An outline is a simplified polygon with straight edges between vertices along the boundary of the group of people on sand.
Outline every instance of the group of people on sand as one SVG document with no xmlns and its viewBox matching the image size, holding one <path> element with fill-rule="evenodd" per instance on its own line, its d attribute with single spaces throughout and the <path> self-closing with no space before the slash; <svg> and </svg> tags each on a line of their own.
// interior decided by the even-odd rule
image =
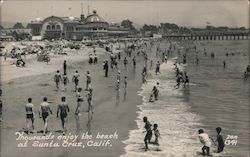
<svg viewBox="0 0 250 157">
<path fill-rule="evenodd" d="M 49 104 L 48 99 L 49 98 L 45 97 L 44 96 L 43 101 L 39 106 L 39 111 L 38 111 L 40 119 L 41 117 L 44 123 L 43 131 L 42 131 L 44 136 L 48 131 L 48 123 L 49 117 L 52 113 L 52 111 Z M 60 103 L 58 104 L 57 113 L 57 117 L 58 119 L 60 114 L 60 117 L 61 121 L 63 132 L 64 135 L 66 131 L 67 117 L 70 110 L 69 111 L 69 106 L 66 100 L 66 97 L 62 95 Z M 35 118 L 34 104 L 31 102 L 33 101 L 31 97 L 26 101 L 28 101 L 26 105 L 25 106 L 26 114 L 27 130 L 27 134 L 32 133 L 33 133 L 35 128 L 34 124 Z M 30 122 L 31 124 L 31 128 L 30 127 Z M 32 128 L 32 131 L 31 129 Z"/>
<path fill-rule="evenodd" d="M 220 128 L 222 127 L 217 127 L 216 130 L 217 133 L 216 140 L 215 140 L 208 135 L 209 134 L 205 133 L 203 129 L 199 129 L 198 132 L 199 135 L 198 136 L 200 141 L 203 145 L 202 150 L 201 148 L 202 152 L 201 154 L 204 156 L 211 156 L 210 151 L 211 145 L 212 147 L 212 141 L 216 146 L 217 144 L 217 149 L 216 153 L 220 153 L 223 152 L 225 146 L 224 142 L 223 137 L 221 134 L 222 129 Z"/>
<path fill-rule="evenodd" d="M 81 87 L 79 87 L 79 80 L 80 76 L 77 70 L 76 70 L 72 77 L 72 82 L 73 82 L 75 86 L 76 98 L 76 104 L 75 115 L 77 116 L 81 115 L 81 110 L 83 100 L 84 100 Z M 60 112 L 60 116 L 63 130 L 63 134 L 65 134 L 66 130 L 67 116 L 69 112 L 69 109 L 67 101 L 65 96 L 61 96 L 61 101 L 58 106 L 57 113 L 57 117 L 59 117 Z M 44 127 L 43 132 L 44 136 L 47 132 L 48 118 L 51 113 L 52 115 L 52 111 L 49 104 L 48 99 L 47 97 L 44 97 L 39 109 L 39 117 L 43 119 L 44 123 Z M 63 64 L 63 76 L 61 76 L 59 69 L 54 76 L 54 82 L 55 80 L 57 91 L 60 87 L 60 83 L 63 82 L 63 87 L 64 85 L 63 91 L 67 91 L 67 85 L 69 82 L 69 80 L 67 76 L 67 64 L 66 59 Z M 91 86 L 91 76 L 89 71 L 87 71 L 86 76 L 86 89 L 85 89 L 87 93 L 86 95 L 86 99 L 88 104 L 88 112 L 93 113 L 92 94 L 93 90 Z M 32 129 L 34 130 L 34 106 L 32 103 L 32 98 L 28 98 L 28 102 L 25 107 L 26 109 L 27 130 L 27 134 L 28 133 L 32 132 L 30 130 L 29 124 L 31 121 L 32 125 Z"/>
</svg>

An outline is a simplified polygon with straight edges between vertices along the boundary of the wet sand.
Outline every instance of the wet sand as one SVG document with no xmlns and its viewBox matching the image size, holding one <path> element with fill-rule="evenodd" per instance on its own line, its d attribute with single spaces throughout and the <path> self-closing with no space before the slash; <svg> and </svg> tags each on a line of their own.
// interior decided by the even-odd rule
<svg viewBox="0 0 250 157">
<path fill-rule="evenodd" d="M 119 61 L 121 72 L 121 80 L 120 102 L 116 104 L 116 95 L 115 86 L 116 74 L 109 68 L 109 78 L 104 77 L 104 73 L 102 63 L 104 59 L 110 59 L 108 54 L 99 57 L 98 65 L 89 65 L 87 61 L 71 63 L 68 70 L 70 82 L 67 92 L 55 91 L 56 88 L 53 79 L 54 73 L 43 74 L 39 75 L 23 77 L 7 81 L 3 83 L 3 111 L 2 134 L 1 140 L 2 148 L 2 156 L 7 157 L 25 156 L 39 157 L 50 156 L 70 156 L 74 157 L 79 156 L 103 156 L 107 157 L 118 156 L 124 153 L 124 145 L 122 141 L 128 138 L 129 130 L 136 128 L 135 120 L 137 116 L 136 111 L 138 110 L 137 105 L 141 104 L 141 98 L 137 94 L 141 86 L 141 74 L 143 63 L 142 56 L 137 57 L 137 67 L 135 72 L 132 66 L 132 57 L 130 58 L 127 70 L 124 70 L 123 61 L 123 53 L 120 63 Z M 82 133 L 89 131 L 94 137 L 97 133 L 106 134 L 114 134 L 115 131 L 118 135 L 118 139 L 111 140 L 112 146 L 102 147 L 93 147 L 77 148 L 73 147 L 62 148 L 34 148 L 30 146 L 26 148 L 17 148 L 17 144 L 15 132 L 20 131 L 26 128 L 25 110 L 24 106 L 26 103 L 28 97 L 32 97 L 35 108 L 35 130 L 43 130 L 43 123 L 38 114 L 38 108 L 44 96 L 48 96 L 48 101 L 51 102 L 51 106 L 53 113 L 50 117 L 48 127 L 48 129 L 56 136 L 62 134 L 55 131 L 61 130 L 61 120 L 56 118 L 56 109 L 62 95 L 65 95 L 70 108 L 70 112 L 68 116 L 68 120 L 67 129 L 69 133 L 82 135 Z M 89 127 L 87 126 L 88 120 L 87 106 L 86 97 L 83 105 L 82 114 L 77 121 L 74 114 L 75 107 L 76 107 L 74 87 L 71 81 L 73 73 L 77 68 L 81 76 L 80 81 L 80 86 L 84 88 L 86 79 L 84 75 L 88 69 L 91 73 L 92 79 L 94 114 Z M 128 75 L 128 83 L 126 100 L 123 96 L 124 92 L 123 87 L 123 82 L 124 74 Z M 43 135 L 40 133 L 36 133 L 31 135 Z M 88 140 L 81 140 L 86 143 Z"/>
</svg>

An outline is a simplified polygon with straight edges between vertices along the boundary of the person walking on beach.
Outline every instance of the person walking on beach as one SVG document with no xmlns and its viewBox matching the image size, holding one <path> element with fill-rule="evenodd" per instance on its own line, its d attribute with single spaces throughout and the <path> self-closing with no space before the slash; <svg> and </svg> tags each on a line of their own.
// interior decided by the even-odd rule
<svg viewBox="0 0 250 157">
<path fill-rule="evenodd" d="M 116 95 L 117 93 L 116 98 L 116 105 L 118 105 L 120 100 L 120 80 L 117 80 L 116 83 L 116 93 L 117 91 Z"/>
<path fill-rule="evenodd" d="M 202 155 L 204 156 L 208 155 L 206 156 L 211 156 L 210 153 L 210 148 L 212 144 L 209 136 L 206 132 L 205 134 L 203 129 L 199 129 L 198 132 L 199 136 L 198 136 L 200 141 L 204 146 L 202 148 Z"/>
<path fill-rule="evenodd" d="M 124 90 L 126 96 L 127 88 L 127 76 L 125 76 L 124 79 Z"/>
<path fill-rule="evenodd" d="M 105 76 L 106 77 L 108 77 L 108 71 L 109 67 L 107 59 L 104 64 Z"/>
<path fill-rule="evenodd" d="M 124 59 L 124 63 L 125 71 L 127 68 L 128 61 L 126 57 Z"/>
<path fill-rule="evenodd" d="M 223 150 L 225 145 L 224 142 L 222 135 L 220 134 L 222 129 L 219 127 L 216 128 L 217 135 L 216 142 L 218 142 L 218 144 L 217 153 L 221 153 Z"/>
<path fill-rule="evenodd" d="M 93 110 L 92 97 L 92 92 L 93 92 L 92 88 L 89 88 L 89 89 L 86 96 L 87 97 L 88 107 L 88 112 L 89 112 L 93 113 L 94 111 Z"/>
<path fill-rule="evenodd" d="M 48 130 L 47 128 L 48 124 L 49 114 L 52 114 L 52 111 L 50 107 L 48 102 L 47 101 L 47 97 L 45 97 L 44 96 L 43 101 L 40 105 L 39 112 L 39 117 L 43 119 L 44 125 L 43 134 L 45 135 Z"/>
<path fill-rule="evenodd" d="M 87 71 L 86 78 L 86 89 L 84 90 L 88 90 L 91 83 L 91 76 L 89 71 Z"/>
<path fill-rule="evenodd" d="M 66 74 L 64 74 L 63 77 L 63 81 L 64 89 L 62 90 L 67 91 L 67 85 L 69 82 L 69 80 Z"/>
<path fill-rule="evenodd" d="M 186 72 L 184 72 L 184 89 L 186 86 L 186 84 L 189 88 L 189 78 Z"/>
<path fill-rule="evenodd" d="M 64 135 L 66 131 L 67 117 L 69 110 L 70 112 L 68 104 L 66 101 L 66 97 L 64 96 L 62 97 L 61 98 L 61 102 L 58 106 L 57 113 L 57 119 L 59 116 L 58 117 L 60 111 L 60 117 L 62 125 L 63 132 L 63 136 Z"/>
<path fill-rule="evenodd" d="M 64 60 L 63 67 L 63 74 L 66 75 L 67 75 L 67 64 L 66 60 Z"/>
<path fill-rule="evenodd" d="M 161 62 L 157 61 L 156 66 L 156 76 L 158 73 L 162 73 L 160 71 L 160 63 Z"/>
<path fill-rule="evenodd" d="M 72 80 L 73 83 L 74 81 L 75 87 L 75 91 L 77 91 L 78 86 L 79 82 L 79 78 L 80 76 L 78 72 L 78 71 L 77 69 L 73 75 Z"/>
<path fill-rule="evenodd" d="M 96 54 L 94 50 L 94 64 L 97 64 L 98 59 Z"/>
<path fill-rule="evenodd" d="M 62 79 L 59 71 L 58 69 L 56 73 L 54 76 L 54 82 L 55 80 L 57 91 L 59 89 L 60 81 L 61 83 Z"/>
<path fill-rule="evenodd" d="M 136 60 L 134 55 L 133 60 L 133 66 L 135 70 L 136 67 Z"/>
<path fill-rule="evenodd" d="M 118 70 L 117 75 L 117 80 L 121 81 L 121 75 L 120 72 L 121 74 L 120 70 Z"/>
<path fill-rule="evenodd" d="M 25 106 L 26 114 L 27 130 L 27 134 L 31 133 L 30 132 L 30 129 L 29 124 L 31 120 L 32 126 L 32 130 L 34 130 L 34 105 L 32 103 L 32 98 L 28 98 L 28 102 Z"/>
<path fill-rule="evenodd" d="M 144 140 L 145 146 L 145 151 L 149 150 L 148 149 L 148 143 L 151 143 L 152 133 L 152 131 L 151 126 L 152 126 L 148 120 L 147 117 L 143 117 L 143 122 L 146 124 L 144 125 L 145 131 L 143 133 L 147 132 L 146 133 Z"/>
<path fill-rule="evenodd" d="M 75 115 L 80 115 L 80 109 L 82 105 L 83 99 L 82 95 L 81 91 L 82 93 L 82 88 L 78 88 L 76 95 L 77 102 L 77 106 L 75 111 Z"/>
</svg>

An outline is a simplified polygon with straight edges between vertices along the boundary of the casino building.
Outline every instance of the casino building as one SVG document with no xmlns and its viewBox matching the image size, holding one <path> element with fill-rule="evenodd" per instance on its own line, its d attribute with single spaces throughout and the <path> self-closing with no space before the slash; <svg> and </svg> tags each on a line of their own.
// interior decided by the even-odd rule
<svg viewBox="0 0 250 157">
<path fill-rule="evenodd" d="M 94 9 L 93 14 L 89 15 L 85 18 L 83 14 L 79 17 L 81 18 L 73 17 L 62 17 L 52 16 L 48 17 L 43 20 L 42 21 L 39 17 L 34 21 L 30 21 L 32 22 L 28 24 L 31 29 L 31 34 L 34 36 L 41 36 L 43 40 L 44 39 L 62 39 L 71 40 L 94 39 L 100 39 L 107 38 L 111 36 L 116 37 L 126 37 L 129 35 L 130 31 L 118 25 L 114 25 L 110 24 L 97 14 L 97 13 Z"/>
</svg>

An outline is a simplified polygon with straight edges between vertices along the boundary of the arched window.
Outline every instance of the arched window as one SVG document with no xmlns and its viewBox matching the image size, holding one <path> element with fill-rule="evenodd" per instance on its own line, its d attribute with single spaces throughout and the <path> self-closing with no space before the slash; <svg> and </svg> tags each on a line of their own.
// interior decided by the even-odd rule
<svg viewBox="0 0 250 157">
<path fill-rule="evenodd" d="M 50 30 L 51 29 L 50 25 L 47 25 L 47 30 Z"/>
<path fill-rule="evenodd" d="M 57 30 L 60 30 L 60 25 L 58 25 L 56 26 Z"/>
<path fill-rule="evenodd" d="M 55 30 L 55 25 L 52 25 L 52 30 Z"/>
</svg>

